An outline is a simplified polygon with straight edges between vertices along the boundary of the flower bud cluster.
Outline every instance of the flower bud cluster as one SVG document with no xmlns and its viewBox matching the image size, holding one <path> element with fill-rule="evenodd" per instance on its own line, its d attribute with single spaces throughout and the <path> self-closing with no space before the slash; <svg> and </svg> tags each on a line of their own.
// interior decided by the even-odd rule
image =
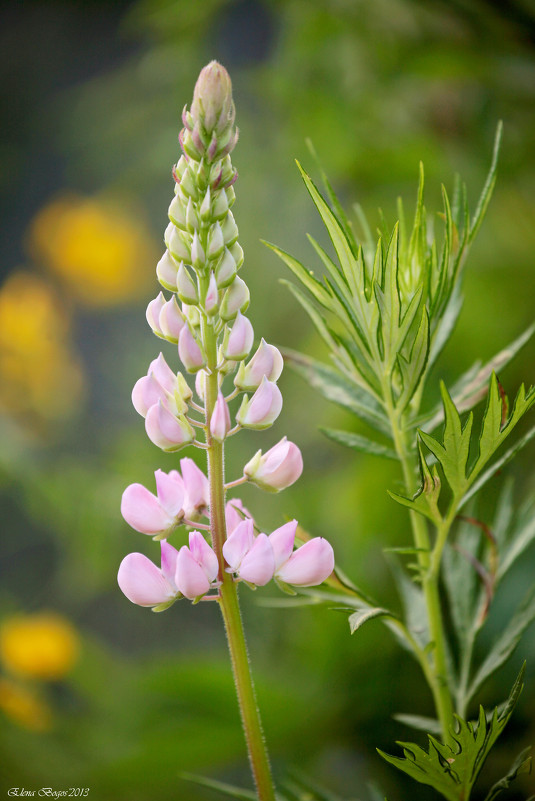
<svg viewBox="0 0 535 801">
<path fill-rule="evenodd" d="M 135 408 L 145 419 L 146 434 L 159 448 L 173 453 L 190 444 L 209 451 L 243 428 L 262 430 L 270 427 L 281 413 L 283 399 L 277 384 L 284 364 L 279 349 L 262 339 L 256 348 L 253 326 L 245 315 L 250 299 L 248 286 L 238 274 L 244 259 L 238 240 L 238 230 L 231 208 L 235 200 L 234 183 L 237 177 L 230 155 L 238 139 L 230 79 L 224 67 L 214 61 L 200 72 L 190 110 L 184 109 L 182 117 L 184 127 L 179 137 L 182 153 L 173 171 L 176 189 L 168 213 L 170 221 L 164 236 L 166 250 L 156 267 L 157 278 L 164 290 L 173 293 L 169 299 L 161 292 L 147 305 L 146 319 L 156 336 L 173 344 L 184 371 L 175 374 L 161 353 L 135 385 L 131 396 Z M 200 532 L 175 555 L 171 545 L 162 546 L 162 568 L 157 568 L 138 554 L 130 555 L 120 573 L 120 584 L 127 597 L 134 601 L 138 579 L 146 571 L 158 601 L 140 604 L 158 606 L 171 598 L 204 596 L 227 571 L 252 585 L 263 584 L 274 577 L 285 583 L 293 575 L 297 583 L 316 583 L 317 575 L 328 575 L 333 568 L 322 547 L 300 549 L 293 557 L 285 540 L 285 559 L 281 561 L 276 533 L 255 535 L 249 522 L 246 533 L 226 540 L 227 551 L 215 553 L 218 570 L 212 575 L 214 562 L 198 538 L 210 549 Z M 181 523 L 191 528 L 202 514 L 208 514 L 208 481 L 191 460 L 181 459 L 182 473 L 156 471 L 156 496 L 139 484 L 129 486 L 123 496 L 122 515 L 133 528 L 164 542 Z M 299 449 L 285 438 L 263 455 L 261 450 L 246 464 L 242 477 L 229 486 L 248 481 L 273 493 L 291 485 L 301 475 L 303 465 Z M 291 573 L 291 565 L 305 565 L 307 553 L 318 560 L 319 573 L 306 569 L 302 576 Z M 196 399 L 186 379 L 186 373 L 194 374 Z M 233 378 L 233 386 L 225 396 L 224 382 Z M 242 394 L 233 411 L 231 403 Z M 221 500 L 226 487 L 218 489 Z"/>
</svg>

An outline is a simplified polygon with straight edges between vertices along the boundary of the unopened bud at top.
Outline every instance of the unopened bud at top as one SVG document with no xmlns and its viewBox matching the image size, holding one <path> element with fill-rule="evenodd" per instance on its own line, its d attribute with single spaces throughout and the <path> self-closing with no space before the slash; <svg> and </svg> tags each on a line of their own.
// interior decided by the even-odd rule
<svg viewBox="0 0 535 801">
<path fill-rule="evenodd" d="M 234 115 L 234 108 L 232 98 L 232 86 L 230 77 L 226 69 L 216 61 L 212 61 L 201 70 L 199 77 L 195 86 L 191 111 L 191 116 L 194 122 L 200 121 L 207 132 L 215 130 L 219 133 L 223 132 L 233 121 Z"/>
</svg>

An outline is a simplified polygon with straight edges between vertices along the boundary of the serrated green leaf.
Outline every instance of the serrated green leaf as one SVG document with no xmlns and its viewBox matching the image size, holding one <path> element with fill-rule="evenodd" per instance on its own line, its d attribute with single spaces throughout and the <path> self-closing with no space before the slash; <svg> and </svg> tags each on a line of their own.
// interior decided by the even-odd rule
<svg viewBox="0 0 535 801">
<path fill-rule="evenodd" d="M 478 362 L 462 375 L 451 388 L 451 396 L 459 414 L 471 409 L 484 398 L 488 390 L 488 382 L 493 372 L 497 372 L 504 368 L 516 355 L 535 333 L 535 324 L 533 324 L 515 340 L 497 354 L 483 366 Z M 434 430 L 444 419 L 444 409 L 442 403 L 438 407 L 414 420 L 413 425 L 421 427 L 428 433 Z"/>
<path fill-rule="evenodd" d="M 506 775 L 501 779 L 495 783 L 487 795 L 484 801 L 494 801 L 501 793 L 504 789 L 508 789 L 513 781 L 521 774 L 531 774 L 532 760 L 530 754 L 532 746 L 528 746 L 517 756 Z"/>
<path fill-rule="evenodd" d="M 505 663 L 516 649 L 524 632 L 535 620 L 535 585 L 529 590 L 522 603 L 517 609 L 488 652 L 486 657 L 473 678 L 467 693 L 467 699 L 473 698 L 485 681 Z"/>
<path fill-rule="evenodd" d="M 496 708 L 488 721 L 482 706 L 480 708 L 477 724 L 468 722 L 455 715 L 455 725 L 450 731 L 450 740 L 446 743 L 440 743 L 433 735 L 428 735 L 429 746 L 427 752 L 419 746 L 413 743 L 399 742 L 404 754 L 404 758 L 392 756 L 379 751 L 385 760 L 413 778 L 420 783 L 433 787 L 449 801 L 466 801 L 489 752 L 508 722 L 523 686 L 524 664 L 514 685 L 503 711 L 499 714 Z"/>
<path fill-rule="evenodd" d="M 426 367 L 429 351 L 429 322 L 427 312 L 424 306 L 419 327 L 414 340 L 409 359 L 407 362 L 400 353 L 398 361 L 402 377 L 403 389 L 397 401 L 396 405 L 399 410 L 404 410 L 408 403 L 410 402 L 416 391 Z"/>
<path fill-rule="evenodd" d="M 386 617 L 393 618 L 395 617 L 390 611 L 379 607 L 374 608 L 365 608 L 351 614 L 348 620 L 351 634 L 353 634 L 367 622 L 378 617 Z"/>
<path fill-rule="evenodd" d="M 376 442 L 356 433 L 320 427 L 320 431 L 330 439 L 337 443 L 361 452 L 393 460 L 397 460 L 399 458 L 394 450 L 386 446 Z"/>
<path fill-rule="evenodd" d="M 479 477 L 465 494 L 458 505 L 459 510 L 491 479 L 523 448 L 535 437 L 535 425 L 519 440 L 510 448 L 484 472 L 479 475 Z"/>
</svg>

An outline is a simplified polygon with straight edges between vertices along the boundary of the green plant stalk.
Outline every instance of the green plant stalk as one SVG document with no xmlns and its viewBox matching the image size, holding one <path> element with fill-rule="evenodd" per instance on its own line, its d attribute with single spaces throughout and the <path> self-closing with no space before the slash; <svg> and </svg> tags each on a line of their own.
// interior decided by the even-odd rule
<svg viewBox="0 0 535 801">
<path fill-rule="evenodd" d="M 453 722 L 454 707 L 448 683 L 448 671 L 446 655 L 445 638 L 438 586 L 439 572 L 436 566 L 440 566 L 440 559 L 442 552 L 444 538 L 450 526 L 437 539 L 437 545 L 443 544 L 439 551 L 437 547 L 431 553 L 429 533 L 426 522 L 422 516 L 410 509 L 409 513 L 415 546 L 419 549 L 417 555 L 422 577 L 423 589 L 427 612 L 430 636 L 433 644 L 433 657 L 432 680 L 430 685 L 444 741 L 447 742 L 451 739 L 450 728 Z M 407 493 L 411 496 L 417 489 L 415 478 L 416 464 L 407 449 L 404 433 L 399 424 L 396 412 L 391 403 L 386 406 L 392 429 L 396 451 L 401 462 Z M 430 674 L 425 672 L 428 679 Z"/>
<path fill-rule="evenodd" d="M 225 627 L 240 711 L 251 766 L 259 801 L 275 801 L 273 781 L 256 698 L 239 604 L 237 588 L 233 578 L 225 570 L 222 550 L 226 537 L 224 473 L 224 451 L 223 444 L 212 439 L 209 426 L 211 415 L 218 396 L 217 349 L 217 338 L 213 327 L 202 317 L 203 341 L 206 349 L 208 374 L 206 382 L 205 404 L 206 412 L 206 439 L 208 446 L 208 468 L 210 488 L 210 509 L 212 545 L 219 561 L 219 577 L 221 582 L 219 603 Z M 201 291 L 206 294 L 207 282 Z"/>
</svg>

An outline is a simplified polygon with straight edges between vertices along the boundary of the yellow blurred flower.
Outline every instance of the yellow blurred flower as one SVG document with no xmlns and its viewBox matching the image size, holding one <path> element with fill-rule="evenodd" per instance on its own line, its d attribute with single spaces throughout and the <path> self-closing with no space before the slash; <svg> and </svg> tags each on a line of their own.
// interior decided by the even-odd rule
<svg viewBox="0 0 535 801">
<path fill-rule="evenodd" d="M 143 296 L 153 279 L 157 257 L 150 236 L 140 223 L 138 214 L 130 216 L 117 204 L 73 195 L 60 198 L 50 203 L 34 218 L 29 231 L 29 245 L 33 258 L 61 280 L 73 298 L 89 307 L 102 307 L 128 303 Z"/>
<path fill-rule="evenodd" d="M 68 620 L 58 614 L 42 612 L 33 614 L 15 616 L 4 621 L 0 626 L 0 659 L 7 670 L 16 675 L 46 680 L 57 680 L 66 675 L 72 668 L 78 658 L 80 642 L 76 630 Z"/>
<path fill-rule="evenodd" d="M 69 347 L 69 318 L 59 299 L 48 284 L 41 278 L 29 272 L 19 271 L 10 275 L 0 289 L 0 407 L 17 416 L 26 416 L 30 411 L 40 418 L 60 419 L 73 409 L 80 398 L 83 387 L 83 375 L 81 367 Z"/>
<path fill-rule="evenodd" d="M 35 691 L 18 684 L 13 681 L 0 677 L 0 709 L 18 725 L 31 730 L 40 732 L 48 730 L 51 726 L 52 720 L 51 710 Z"/>
</svg>

